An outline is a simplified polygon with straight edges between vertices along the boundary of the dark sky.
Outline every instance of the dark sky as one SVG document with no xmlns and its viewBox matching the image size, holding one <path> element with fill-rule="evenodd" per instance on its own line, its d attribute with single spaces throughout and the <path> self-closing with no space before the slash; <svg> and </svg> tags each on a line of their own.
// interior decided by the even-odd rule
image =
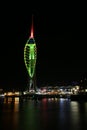
<svg viewBox="0 0 87 130">
<path fill-rule="evenodd" d="M 69 6 L 65 3 L 49 3 L 51 4 L 43 3 L 19 3 L 15 2 L 9 4 L 9 2 L 7 3 L 2 3 L 1 14 L 0 13 L 1 18 L 0 31 L 1 31 L 0 56 L 0 87 L 24 87 L 26 86 L 28 77 L 24 63 L 24 59 L 23 55 L 24 49 L 25 44 L 30 34 L 30 32 L 32 13 L 34 16 L 34 33 L 35 39 L 37 46 L 37 63 L 36 68 L 37 84 L 38 86 L 45 85 L 56 85 L 60 82 L 68 82 L 77 81 L 81 79 L 87 72 L 87 58 L 86 54 L 87 48 L 86 50 L 87 38 L 87 31 L 86 22 L 87 22 L 85 14 L 85 9 L 82 5 L 78 6 L 70 4 Z"/>
</svg>

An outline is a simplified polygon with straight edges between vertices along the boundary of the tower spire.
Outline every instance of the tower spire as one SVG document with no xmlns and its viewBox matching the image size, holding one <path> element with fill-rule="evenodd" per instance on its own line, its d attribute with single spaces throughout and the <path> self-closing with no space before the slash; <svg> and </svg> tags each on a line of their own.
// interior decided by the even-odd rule
<svg viewBox="0 0 87 130">
<path fill-rule="evenodd" d="M 33 38 L 34 37 L 34 33 L 33 22 L 33 14 L 32 16 L 32 20 L 31 29 L 31 33 L 30 38 Z"/>
</svg>

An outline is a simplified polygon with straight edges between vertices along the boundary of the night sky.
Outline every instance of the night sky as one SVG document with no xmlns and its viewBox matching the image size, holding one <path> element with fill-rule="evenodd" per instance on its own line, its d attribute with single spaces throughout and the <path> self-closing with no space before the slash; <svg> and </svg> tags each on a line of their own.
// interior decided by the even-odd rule
<svg viewBox="0 0 87 130">
<path fill-rule="evenodd" d="M 87 56 L 86 51 L 87 51 L 86 47 L 87 41 L 87 31 L 86 22 L 87 22 L 85 14 L 85 8 L 80 6 L 74 6 L 73 9 L 70 3 L 70 6 L 60 3 L 62 4 L 54 4 L 50 3 L 50 4 L 42 3 L 36 4 L 38 3 L 18 3 L 14 2 L 16 3 L 8 3 L 2 4 L 1 13 L 0 15 L 1 19 L 0 30 L 1 34 L 0 47 L 0 87 L 3 88 L 23 88 L 27 85 L 28 81 L 28 77 L 24 62 L 24 47 L 27 40 L 30 34 L 32 15 L 33 13 L 34 19 L 34 35 L 37 46 L 37 55 L 36 76 L 37 86 L 52 85 L 58 85 L 60 82 L 65 83 L 70 83 L 74 81 L 79 81 L 81 78 L 86 76 L 87 70 Z"/>
</svg>

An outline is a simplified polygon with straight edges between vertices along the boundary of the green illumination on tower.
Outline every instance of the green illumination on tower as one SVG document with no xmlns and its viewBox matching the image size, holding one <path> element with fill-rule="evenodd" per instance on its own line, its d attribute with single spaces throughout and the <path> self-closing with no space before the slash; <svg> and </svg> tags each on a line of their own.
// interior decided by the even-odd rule
<svg viewBox="0 0 87 130">
<path fill-rule="evenodd" d="M 35 40 L 33 34 L 33 23 L 32 21 L 31 34 L 25 45 L 24 50 L 24 60 L 27 71 L 30 79 L 29 84 L 29 88 L 30 90 L 32 86 L 34 90 L 36 90 L 35 77 L 35 72 L 36 64 L 37 54 L 37 50 Z"/>
</svg>

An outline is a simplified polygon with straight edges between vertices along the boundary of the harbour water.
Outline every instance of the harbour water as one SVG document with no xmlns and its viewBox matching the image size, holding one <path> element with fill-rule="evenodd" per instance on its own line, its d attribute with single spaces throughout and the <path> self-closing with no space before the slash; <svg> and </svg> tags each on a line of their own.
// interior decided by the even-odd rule
<svg viewBox="0 0 87 130">
<path fill-rule="evenodd" d="M 68 99 L 58 98 L 47 98 L 49 99 L 44 98 L 41 100 L 37 101 L 29 99 L 30 100 L 24 100 L 23 102 L 19 102 L 19 99 L 17 98 L 16 97 L 15 102 L 11 102 L 10 99 L 6 102 L 0 104 L 0 130 L 65 130 L 86 130 L 87 128 L 87 102 L 81 101 L 72 101 Z"/>
</svg>

